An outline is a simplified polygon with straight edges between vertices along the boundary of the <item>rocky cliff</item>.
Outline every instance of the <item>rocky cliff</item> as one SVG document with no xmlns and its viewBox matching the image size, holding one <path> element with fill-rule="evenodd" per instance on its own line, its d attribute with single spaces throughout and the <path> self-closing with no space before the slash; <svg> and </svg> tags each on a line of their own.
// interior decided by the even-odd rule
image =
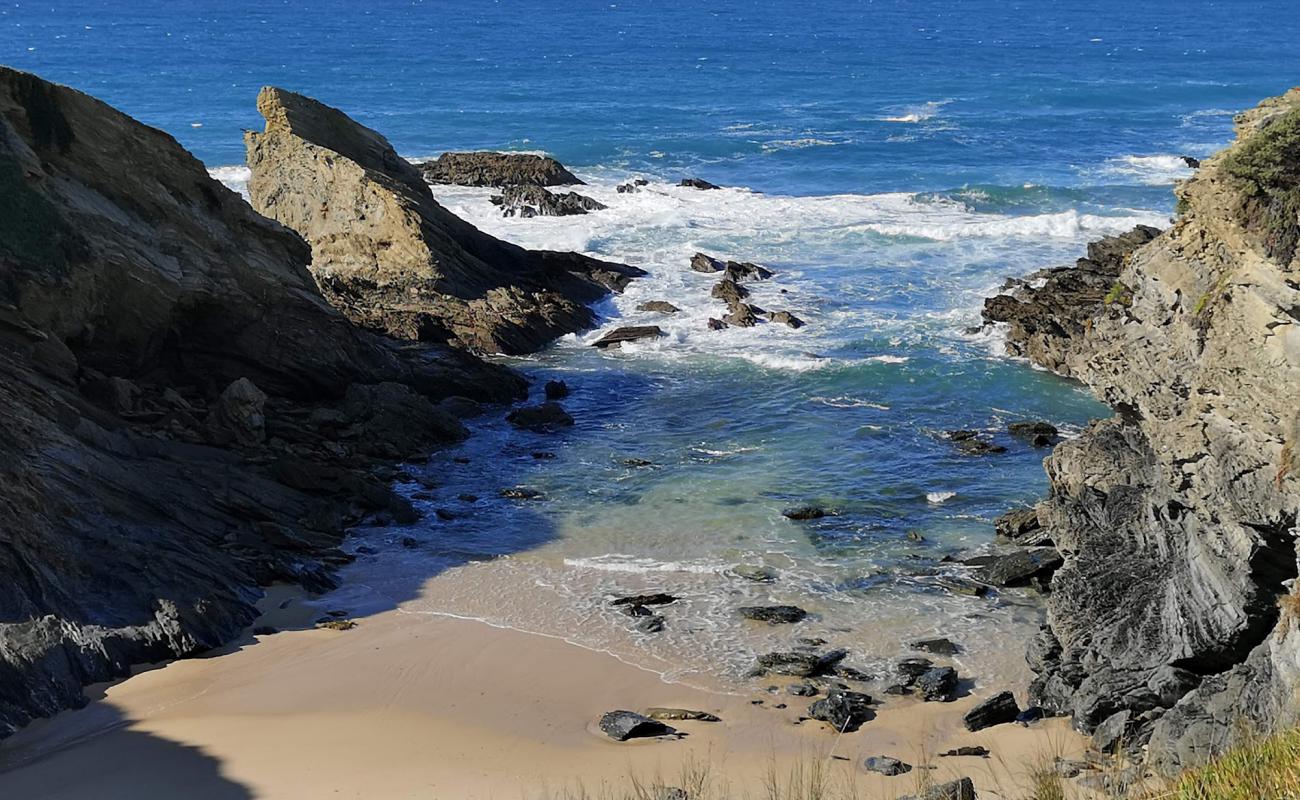
<svg viewBox="0 0 1300 800">
<path fill-rule="evenodd" d="M 310 251 L 297 235 L 257 214 L 172 139 L 79 92 L 0 67 L 0 737 L 34 717 L 82 703 L 82 685 L 123 675 L 130 665 L 196 653 L 228 640 L 253 619 L 259 584 L 287 579 L 317 590 L 329 586 L 344 528 L 366 513 L 410 520 L 412 507 L 388 488 L 389 460 L 416 456 L 466 433 L 436 402 L 452 394 L 502 402 L 522 394 L 522 380 L 462 352 L 395 342 L 358 329 L 323 299 L 307 269 Z"/>
<path fill-rule="evenodd" d="M 1083 381 L 1119 413 L 1058 446 L 1045 463 L 1052 490 L 1037 509 L 1039 521 L 1067 558 L 1053 579 L 1047 627 L 1030 648 L 1035 700 L 1072 717 L 1088 733 L 1100 726 L 1165 771 L 1203 760 L 1250 728 L 1274 729 L 1300 722 L 1300 598 L 1296 595 L 1300 378 L 1300 89 L 1237 117 L 1237 143 L 1209 160 L 1177 189 L 1179 216 L 1170 229 L 1153 239 L 1143 230 L 1101 246 L 1113 255 L 1111 274 L 1096 269 L 1096 258 L 987 302 L 986 318 L 1009 322 L 1009 350 Z"/>
<path fill-rule="evenodd" d="M 357 324 L 405 339 L 456 343 L 480 352 L 516 354 L 534 351 L 559 335 L 590 327 L 596 319 L 588 304 L 624 287 L 641 270 L 572 253 L 527 250 L 486 235 L 438 205 L 416 167 L 400 158 L 381 135 L 356 123 L 338 110 L 285 90 L 267 87 L 258 96 L 258 108 L 266 120 L 265 132 L 246 134 L 247 158 L 252 174 L 248 189 L 255 209 L 299 232 L 312 246 L 312 270 L 324 294 Z"/>
</svg>

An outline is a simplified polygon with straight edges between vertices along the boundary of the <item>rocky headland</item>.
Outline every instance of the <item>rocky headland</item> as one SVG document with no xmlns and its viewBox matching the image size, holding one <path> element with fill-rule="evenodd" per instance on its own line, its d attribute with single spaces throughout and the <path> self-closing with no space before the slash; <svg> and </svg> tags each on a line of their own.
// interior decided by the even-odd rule
<svg viewBox="0 0 1300 800">
<path fill-rule="evenodd" d="M 1164 233 L 1145 228 L 1095 244 L 1075 267 L 1044 271 L 985 303 L 986 320 L 1008 323 L 1008 351 L 1086 384 L 1117 413 L 1058 445 L 1045 463 L 1051 490 L 1033 513 L 1005 523 L 1017 533 L 1056 543 L 1065 560 L 1051 581 L 1047 625 L 1028 651 L 1035 679 L 1031 698 L 1053 712 L 1066 714 L 1104 750 L 1125 749 L 1166 773 L 1203 761 L 1252 731 L 1276 731 L 1300 721 L 1300 599 L 1297 595 L 1297 515 L 1300 511 L 1296 448 L 1300 432 L 1300 257 L 1300 89 L 1237 116 L 1237 143 L 1199 165 L 1198 173 L 1178 186 L 1178 217 Z"/>
<path fill-rule="evenodd" d="M 535 351 L 558 336 L 592 327 L 596 315 L 587 305 L 625 287 L 642 270 L 570 252 L 532 251 L 495 239 L 448 212 L 434 198 L 419 169 L 399 156 L 383 136 L 357 123 L 338 110 L 286 90 L 267 87 L 258 95 L 258 110 L 266 120 L 265 132 L 246 133 L 247 161 L 252 174 L 248 186 L 253 208 L 299 233 L 312 247 L 311 270 L 324 295 L 355 324 L 402 339 L 450 344 L 485 353 L 521 354 Z"/>
</svg>

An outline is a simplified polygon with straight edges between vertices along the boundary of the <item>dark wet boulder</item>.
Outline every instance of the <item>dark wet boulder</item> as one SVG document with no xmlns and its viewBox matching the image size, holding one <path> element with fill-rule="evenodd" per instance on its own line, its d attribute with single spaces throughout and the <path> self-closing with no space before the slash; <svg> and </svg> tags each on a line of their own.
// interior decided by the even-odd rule
<svg viewBox="0 0 1300 800">
<path fill-rule="evenodd" d="M 1036 580 L 1046 580 L 1063 562 L 1063 558 L 1055 548 L 1045 547 L 1019 550 L 1000 557 L 975 572 L 976 579 L 1000 587 L 1024 586 Z"/>
<path fill-rule="evenodd" d="M 902 678 L 904 683 L 910 686 L 920 677 L 934 668 L 933 662 L 928 659 L 919 657 L 911 657 L 900 660 L 896 665 L 896 673 Z"/>
<path fill-rule="evenodd" d="M 671 604 L 679 599 L 675 596 L 667 593 L 654 593 L 625 596 L 616 598 L 611 601 L 611 606 L 650 606 Z"/>
<path fill-rule="evenodd" d="M 823 508 L 816 506 L 799 506 L 785 509 L 781 512 L 783 516 L 791 520 L 802 521 L 819 519 L 827 516 L 827 511 Z"/>
<path fill-rule="evenodd" d="M 898 800 L 976 800 L 977 797 L 972 780 L 966 776 L 956 780 L 929 787 L 918 794 L 899 797 Z"/>
<path fill-rule="evenodd" d="M 738 303 L 749 295 L 749 291 L 731 279 L 725 278 L 711 288 L 711 297 L 721 300 L 730 307 Z"/>
<path fill-rule="evenodd" d="M 541 499 L 543 495 L 540 491 L 525 487 L 509 487 L 504 489 L 500 490 L 499 495 L 503 498 L 507 499 L 526 500 L 534 500 Z M 455 518 L 453 514 L 451 518 Z"/>
<path fill-rule="evenodd" d="M 490 198 L 491 202 L 501 208 L 503 216 L 509 217 L 514 216 L 529 218 L 539 216 L 565 216 L 586 214 L 592 211 L 605 210 L 607 206 L 589 197 L 573 192 L 553 193 L 542 187 L 533 185 L 514 185 L 506 187 L 500 195 L 495 195 Z"/>
<path fill-rule="evenodd" d="M 730 280 L 738 282 L 745 280 L 765 280 L 774 276 L 773 272 L 759 265 L 748 262 L 727 261 L 724 271 L 724 277 Z"/>
<path fill-rule="evenodd" d="M 916 678 L 915 685 L 925 701 L 949 702 L 955 699 L 958 686 L 958 676 L 956 670 L 951 667 L 935 667 Z"/>
<path fill-rule="evenodd" d="M 770 606 L 745 606 L 737 609 L 738 613 L 744 618 L 755 621 L 764 622 L 772 625 L 796 623 L 802 620 L 807 616 L 807 612 L 803 609 L 793 605 L 774 605 Z"/>
<path fill-rule="evenodd" d="M 963 454 L 976 456 L 1002 453 L 1006 452 L 1006 448 L 988 441 L 981 437 L 975 430 L 950 430 L 945 432 L 945 437 Z"/>
<path fill-rule="evenodd" d="M 621 194 L 632 193 L 639 191 L 641 187 L 648 185 L 648 180 L 641 178 L 637 178 L 619 185 L 616 188 L 616 192 Z"/>
<path fill-rule="evenodd" d="M 483 407 L 473 399 L 461 396 L 452 396 L 444 399 L 437 404 L 437 408 L 458 419 L 468 419 L 478 416 L 483 413 Z"/>
<path fill-rule="evenodd" d="M 681 180 L 678 186 L 705 190 L 721 189 L 721 187 L 696 177 L 689 177 Z"/>
<path fill-rule="evenodd" d="M 723 271 L 725 267 L 724 262 L 701 252 L 696 252 L 690 260 L 690 266 L 693 271 L 703 273 L 714 273 Z"/>
<path fill-rule="evenodd" d="M 652 634 L 662 632 L 666 626 L 666 620 L 661 615 L 653 614 L 639 618 L 634 627 L 639 631 L 646 634 Z"/>
<path fill-rule="evenodd" d="M 1017 724 L 1025 726 L 1043 719 L 1047 716 L 1046 710 L 1039 706 L 1031 706 L 1021 710 L 1014 720 Z"/>
<path fill-rule="evenodd" d="M 806 323 L 788 311 L 782 310 L 781 311 L 769 312 L 767 316 L 768 321 L 773 323 L 784 324 L 793 329 L 798 329 L 804 327 Z"/>
<path fill-rule="evenodd" d="M 536 154 L 481 151 L 477 152 L 448 152 L 433 160 L 417 165 L 421 174 L 427 183 L 472 186 L 506 187 L 522 185 L 533 186 L 582 185 L 581 181 L 554 158 Z"/>
<path fill-rule="evenodd" d="M 789 685 L 786 690 L 788 694 L 801 697 L 809 697 L 816 696 L 820 690 L 815 686 L 805 683 Z"/>
<path fill-rule="evenodd" d="M 630 739 L 665 736 L 676 734 L 675 729 L 661 722 L 631 711 L 617 710 L 604 714 L 599 721 L 599 727 L 607 736 L 618 741 L 626 741 Z"/>
<path fill-rule="evenodd" d="M 1183 155 L 1181 159 L 1187 167 L 1194 169 L 1199 169 L 1201 165 L 1200 160 L 1194 157 Z"/>
<path fill-rule="evenodd" d="M 1020 709 L 1011 691 L 1004 691 L 979 703 L 963 716 L 963 723 L 968 731 L 974 732 L 997 725 L 1016 721 L 1020 713 Z"/>
<path fill-rule="evenodd" d="M 761 310 L 751 304 L 741 303 L 736 303 L 729 307 L 729 313 L 723 316 L 723 320 L 726 324 L 737 327 L 753 327 L 758 323 Z"/>
<path fill-rule="evenodd" d="M 873 756 L 866 758 L 863 762 L 863 768 L 868 771 L 882 774 L 889 777 L 905 774 L 912 771 L 913 766 L 899 759 L 886 756 Z"/>
<path fill-rule="evenodd" d="M 564 427 L 573 426 L 574 420 L 557 402 L 549 401 L 537 405 L 520 407 L 510 412 L 505 419 L 516 427 L 541 432 L 549 432 Z"/>
<path fill-rule="evenodd" d="M 808 714 L 811 718 L 828 723 L 840 732 L 851 732 L 856 730 L 864 723 L 872 719 L 874 715 L 870 708 L 872 700 L 867 694 L 840 689 L 831 689 L 825 698 L 815 701 L 809 708 Z"/>
<path fill-rule="evenodd" d="M 669 314 L 680 313 L 680 308 L 666 301 L 658 300 L 651 300 L 638 305 L 636 310 Z"/>
<path fill-rule="evenodd" d="M 664 335 L 662 330 L 657 326 L 630 326 L 618 328 L 608 333 L 593 344 L 593 346 L 602 349 L 619 346 L 625 342 L 630 342 L 650 338 L 657 338 Z"/>
<path fill-rule="evenodd" d="M 846 650 L 833 650 L 825 653 L 789 651 L 772 652 L 758 656 L 754 672 L 758 674 L 770 673 L 805 678 L 827 673 L 848 655 Z"/>
<path fill-rule="evenodd" d="M 1047 447 L 1059 440 L 1059 432 L 1057 428 L 1049 423 L 1042 421 L 1023 421 L 1008 424 L 1007 429 L 1010 434 L 1031 443 L 1034 447 Z"/>
<path fill-rule="evenodd" d="M 952 656 L 958 654 L 961 650 L 960 646 L 946 638 L 940 637 L 936 638 L 914 641 L 908 646 L 912 649 L 930 653 L 942 656 Z"/>
<path fill-rule="evenodd" d="M 729 326 L 721 320 L 714 318 L 709 318 L 707 322 L 707 327 L 709 330 L 716 331 L 725 329 Z"/>
<path fill-rule="evenodd" d="M 544 394 L 547 401 L 556 401 L 566 397 L 571 393 L 565 381 L 561 380 L 548 380 L 544 386 Z"/>
<path fill-rule="evenodd" d="M 651 719 L 661 721 L 690 721 L 719 722 L 720 718 L 713 714 L 702 711 L 678 708 L 654 707 L 646 710 L 645 715 Z"/>
</svg>

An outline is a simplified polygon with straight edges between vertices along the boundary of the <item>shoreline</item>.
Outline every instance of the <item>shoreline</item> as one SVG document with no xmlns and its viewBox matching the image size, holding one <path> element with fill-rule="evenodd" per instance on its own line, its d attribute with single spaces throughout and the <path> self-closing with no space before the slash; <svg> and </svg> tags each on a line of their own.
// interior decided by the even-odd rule
<svg viewBox="0 0 1300 800">
<path fill-rule="evenodd" d="M 821 757 L 835 786 L 852 784 L 866 797 L 890 798 L 915 791 L 925 763 L 934 782 L 969 776 L 981 790 L 1020 788 L 1039 759 L 1079 756 L 1085 743 L 1061 718 L 1026 726 L 1006 725 L 972 734 L 961 728 L 960 715 L 986 695 L 983 691 L 950 703 L 884 702 L 860 731 L 839 736 L 818 721 L 795 722 L 809 699 L 764 692 L 728 694 L 671 683 L 649 669 L 552 637 L 446 616 L 405 613 L 400 607 L 358 619 L 353 630 L 287 630 L 270 636 L 245 636 L 209 656 L 143 669 L 122 682 L 92 687 L 90 706 L 36 722 L 0 746 L 0 791 L 31 798 L 168 796 L 285 798 L 331 794 L 347 797 L 538 797 L 573 786 L 629 788 L 630 778 L 674 780 L 690 764 L 709 764 L 716 785 L 756 794 L 769 770 L 786 771 Z M 723 721 L 672 723 L 688 736 L 678 741 L 644 740 L 618 744 L 599 734 L 594 722 L 607 710 L 677 707 L 713 712 Z M 274 608 L 291 593 L 277 588 L 261 604 L 274 609 L 256 623 L 296 626 L 319 614 L 294 593 L 287 608 Z M 891 778 L 862 771 L 861 760 L 885 754 L 919 766 L 911 774 Z M 949 748 L 980 743 L 992 750 L 991 758 L 933 756 Z"/>
</svg>

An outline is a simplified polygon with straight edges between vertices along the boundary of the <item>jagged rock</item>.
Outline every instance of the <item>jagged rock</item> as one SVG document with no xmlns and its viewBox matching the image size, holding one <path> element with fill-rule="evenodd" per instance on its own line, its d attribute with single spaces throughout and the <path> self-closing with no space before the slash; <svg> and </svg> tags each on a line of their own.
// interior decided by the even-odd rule
<svg viewBox="0 0 1300 800">
<path fill-rule="evenodd" d="M 662 721 L 694 721 L 719 722 L 720 718 L 713 714 L 702 711 L 677 708 L 665 708 L 657 707 L 647 709 L 645 713 L 650 719 Z"/>
<path fill-rule="evenodd" d="M 980 757 L 982 758 L 990 756 L 990 752 L 985 746 L 961 746 L 939 754 L 940 757 Z"/>
<path fill-rule="evenodd" d="M 438 159 L 419 164 L 419 172 L 428 183 L 491 187 L 583 185 L 581 181 L 554 158 L 535 154 L 480 151 L 476 152 L 451 152 L 442 154 Z"/>
<path fill-rule="evenodd" d="M 732 305 L 728 314 L 724 315 L 723 320 L 727 325 L 738 327 L 752 327 L 757 324 L 760 311 L 756 306 L 739 302 Z"/>
<path fill-rule="evenodd" d="M 997 535 L 1023 546 L 1052 545 L 1049 532 L 1040 525 L 1036 508 L 1010 510 L 995 520 L 995 530 Z"/>
<path fill-rule="evenodd" d="M 616 188 L 616 192 L 621 194 L 638 192 L 642 186 L 648 185 L 648 180 L 641 178 L 637 178 L 619 185 Z"/>
<path fill-rule="evenodd" d="M 979 703 L 963 716 L 963 723 L 968 731 L 974 732 L 996 725 L 1015 722 L 1021 711 L 1011 691 L 1004 691 Z"/>
<path fill-rule="evenodd" d="M 268 396 L 246 378 L 241 377 L 230 384 L 224 389 L 210 409 L 203 426 L 208 440 L 219 445 L 230 445 L 255 446 L 265 440 L 265 416 L 263 411 Z"/>
<path fill-rule="evenodd" d="M 679 600 L 675 595 L 659 592 L 655 593 L 627 596 L 616 598 L 611 601 L 611 605 L 616 606 L 649 606 L 670 604 Z"/>
<path fill-rule="evenodd" d="M 536 185 L 513 185 L 505 187 L 502 194 L 491 196 L 490 201 L 501 208 L 503 216 L 533 217 L 538 216 L 563 216 L 587 214 L 591 211 L 605 210 L 607 206 L 589 197 L 574 192 L 554 193 Z"/>
<path fill-rule="evenodd" d="M 845 650 L 833 650 L 825 653 L 807 652 L 773 652 L 758 656 L 754 672 L 761 674 L 768 673 L 798 677 L 810 677 L 825 673 L 834 667 L 848 655 Z"/>
<path fill-rule="evenodd" d="M 651 634 L 661 632 L 666 628 L 666 621 L 661 615 L 651 614 L 641 618 L 635 625 L 636 629 L 642 633 Z"/>
<path fill-rule="evenodd" d="M 802 620 L 808 615 L 804 609 L 791 605 L 775 605 L 773 606 L 744 606 L 737 609 L 738 613 L 746 619 L 763 622 L 770 624 L 796 623 Z"/>
<path fill-rule="evenodd" d="M 1181 157 L 1186 166 L 1194 169 L 1198 169 L 1202 163 L 1199 160 L 1193 157 L 1185 155 Z"/>
<path fill-rule="evenodd" d="M 1052 580 L 1047 631 L 1036 639 L 1029 656 L 1036 673 L 1030 699 L 1052 712 L 1072 715 L 1074 727 L 1088 733 L 1127 710 L 1127 740 L 1145 746 L 1150 765 L 1168 774 L 1201 762 L 1230 745 L 1244 728 L 1268 732 L 1296 724 L 1294 700 L 1300 688 L 1300 639 L 1277 603 L 1296 574 L 1300 421 L 1293 401 L 1300 378 L 1296 245 L 1300 229 L 1291 210 L 1300 176 L 1295 155 L 1300 127 L 1300 91 L 1294 90 L 1237 117 L 1237 142 L 1176 187 L 1181 212 L 1172 228 L 1157 237 L 1148 229 L 1089 247 L 1089 259 L 1050 273 L 1041 288 L 1024 287 L 987 303 L 986 311 L 1009 322 L 1008 349 L 1058 372 L 1079 378 L 1118 412 L 1116 417 L 1090 425 L 1080 437 L 1059 443 L 1045 464 L 1052 487 L 1037 516 L 1066 559 Z M 1169 667 L 1203 677 L 1197 682 Z"/>
<path fill-rule="evenodd" d="M 660 300 L 652 300 L 638 305 L 636 310 L 643 311 L 672 314 L 679 313 L 681 309 L 668 302 Z"/>
<path fill-rule="evenodd" d="M 567 413 L 559 403 L 552 401 L 548 401 L 537 405 L 520 407 L 510 412 L 506 418 L 508 422 L 517 427 L 540 432 L 550 432 L 574 425 L 574 418 Z"/>
<path fill-rule="evenodd" d="M 995 557 L 993 561 L 977 570 L 975 574 L 976 579 L 1000 587 L 1019 586 L 1028 584 L 1033 581 L 1046 579 L 1062 564 L 1063 558 L 1055 548 L 1030 548 Z"/>
<path fill-rule="evenodd" d="M 1041 421 L 1028 421 L 1026 422 L 1015 422 L 1008 424 L 1007 428 L 1009 433 L 1019 438 L 1024 439 L 1036 447 L 1045 447 L 1053 444 L 1059 439 L 1059 432 L 1057 428 L 1049 423 Z"/>
<path fill-rule="evenodd" d="M 297 235 L 257 214 L 171 138 L 81 93 L 0 67 L 0 242 L 0 539 L 0 609 L 0 737 L 33 719 L 84 703 L 82 685 L 124 677 L 133 665 L 198 654 L 238 637 L 257 617 L 258 585 L 281 581 L 322 593 L 334 587 L 333 568 L 351 558 L 338 549 L 347 528 L 374 514 L 414 519 L 410 504 L 368 473 L 371 463 L 342 432 L 347 417 L 337 406 L 353 384 L 399 383 L 436 401 L 453 394 L 502 403 L 520 395 L 525 383 L 510 371 L 440 347 L 402 347 L 354 327 L 320 295 L 307 268 L 312 255 Z M 79 381 L 107 375 L 122 381 L 109 395 Z M 204 428 L 221 431 L 214 440 L 247 442 L 235 449 L 205 443 Z"/>
<path fill-rule="evenodd" d="M 929 670 L 915 679 L 915 685 L 922 695 L 924 700 L 929 701 L 949 702 L 955 699 L 958 686 L 958 677 L 956 671 L 951 667 L 936 667 Z"/>
<path fill-rule="evenodd" d="M 1092 739 L 1093 746 L 1098 752 L 1106 754 L 1114 753 L 1123 745 L 1130 732 L 1130 722 L 1133 715 L 1127 708 L 1114 713 L 1098 724 L 1093 732 Z"/>
<path fill-rule="evenodd" d="M 708 329 L 713 331 L 722 330 L 728 327 L 723 321 L 715 318 L 709 318 L 707 321 L 707 325 Z"/>
<path fill-rule="evenodd" d="M 247 160 L 252 174 L 247 188 L 254 208 L 300 233 L 312 246 L 312 272 L 326 297 L 354 322 L 408 340 L 456 343 L 481 352 L 516 354 L 534 351 L 557 336 L 590 327 L 596 319 L 588 304 L 624 287 L 641 270 L 576 254 L 526 250 L 486 235 L 438 205 L 416 167 L 398 157 L 384 137 L 313 99 L 268 86 L 258 95 L 258 108 L 266 120 L 265 133 L 246 133 Z"/>
<path fill-rule="evenodd" d="M 689 177 L 681 180 L 679 186 L 704 190 L 719 189 L 720 187 L 716 185 L 695 177 Z"/>
<path fill-rule="evenodd" d="M 969 777 L 964 777 L 957 780 L 946 782 L 926 789 L 918 794 L 899 797 L 898 800 L 976 800 L 976 794 L 973 783 Z"/>
<path fill-rule="evenodd" d="M 961 650 L 960 646 L 948 639 L 940 637 L 938 638 L 914 641 L 909 646 L 912 650 L 917 650 L 943 656 L 952 656 L 958 654 Z"/>
<path fill-rule="evenodd" d="M 690 266 L 693 271 L 703 273 L 716 273 L 724 270 L 725 266 L 723 262 L 704 253 L 696 252 L 690 260 Z"/>
<path fill-rule="evenodd" d="M 919 657 L 911 657 L 900 660 L 896 665 L 896 671 L 906 685 L 910 686 L 921 676 L 933 669 L 933 662 L 928 659 Z"/>
<path fill-rule="evenodd" d="M 982 439 L 976 431 L 968 430 L 949 430 L 944 435 L 963 454 L 976 456 L 1002 453 L 1006 452 L 1006 448 Z"/>
<path fill-rule="evenodd" d="M 889 777 L 905 774 L 912 771 L 913 766 L 896 758 L 885 756 L 874 756 L 866 758 L 863 762 L 863 768 L 871 772 L 876 772 Z"/>
<path fill-rule="evenodd" d="M 634 712 L 623 710 L 617 710 L 605 713 L 599 721 L 599 727 L 607 736 L 620 742 L 635 738 L 659 737 L 676 734 L 675 729 L 663 723 Z"/>
<path fill-rule="evenodd" d="M 840 689 L 831 689 L 825 698 L 816 701 L 809 707 L 808 714 L 810 718 L 829 723 L 838 732 L 854 732 L 863 724 L 875 716 L 869 707 L 872 701 L 869 696 L 861 693 Z"/>
<path fill-rule="evenodd" d="M 749 291 L 730 279 L 724 278 L 711 289 L 711 297 L 722 300 L 730 307 L 738 303 L 743 299 L 749 296 Z"/>
<path fill-rule="evenodd" d="M 773 272 L 759 265 L 748 262 L 727 261 L 724 270 L 724 278 L 736 282 L 747 280 L 765 280 L 774 276 Z"/>
<path fill-rule="evenodd" d="M 787 311 L 783 311 L 769 312 L 767 316 L 768 321 L 774 323 L 784 324 L 793 329 L 798 329 L 804 327 L 805 323 L 799 318 Z"/>
<path fill-rule="evenodd" d="M 657 338 L 664 335 L 662 330 L 657 326 L 628 326 L 615 329 L 594 343 L 593 346 L 602 349 L 619 346 L 625 342 L 630 342 L 648 338 Z"/>
<path fill-rule="evenodd" d="M 570 393 L 569 387 L 565 381 L 561 380 L 548 380 L 544 385 L 544 396 L 547 401 L 557 401 L 567 397 Z"/>
</svg>

